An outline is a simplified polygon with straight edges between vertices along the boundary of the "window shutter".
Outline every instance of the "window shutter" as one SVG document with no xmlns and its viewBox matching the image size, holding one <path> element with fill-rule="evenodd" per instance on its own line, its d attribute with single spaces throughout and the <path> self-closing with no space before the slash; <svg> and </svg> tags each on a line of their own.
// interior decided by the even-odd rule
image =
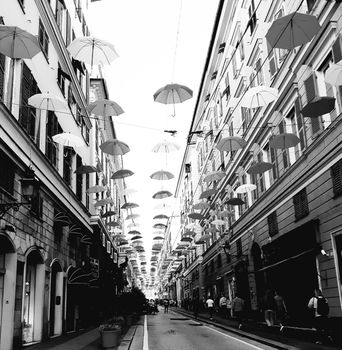
<svg viewBox="0 0 342 350">
<path fill-rule="evenodd" d="M 339 62 L 342 58 L 341 37 L 339 36 L 338 36 L 332 47 L 333 60 L 335 64 L 336 63 Z"/>
<path fill-rule="evenodd" d="M 296 220 L 298 220 L 308 215 L 309 213 L 308 201 L 307 198 L 306 190 L 305 188 L 302 190 L 293 197 L 293 200 L 295 215 Z"/>
<path fill-rule="evenodd" d="M 269 235 L 271 237 L 275 235 L 279 232 L 278 227 L 277 216 L 276 211 L 272 212 L 267 218 L 268 223 Z"/>
<path fill-rule="evenodd" d="M 339 160 L 338 162 L 331 167 L 331 173 L 333 185 L 333 192 L 335 196 L 337 196 L 342 195 L 342 160 Z"/>
<path fill-rule="evenodd" d="M 236 242 L 236 246 L 237 254 L 238 257 L 242 256 L 242 242 L 240 237 Z"/>
<path fill-rule="evenodd" d="M 5 65 L 5 56 L 1 54 L 0 55 L 0 100 L 3 100 L 4 92 L 4 83 Z"/>
<path fill-rule="evenodd" d="M 300 112 L 301 110 L 300 98 L 298 97 L 295 101 L 295 111 L 297 126 L 299 136 L 300 140 L 300 145 L 302 152 L 306 147 L 306 141 L 305 128 L 303 122 L 303 118 Z"/>
<path fill-rule="evenodd" d="M 305 89 L 306 90 L 307 102 L 308 103 L 314 98 L 316 97 L 316 77 L 314 73 L 312 73 L 309 78 L 304 81 Z"/>
</svg>

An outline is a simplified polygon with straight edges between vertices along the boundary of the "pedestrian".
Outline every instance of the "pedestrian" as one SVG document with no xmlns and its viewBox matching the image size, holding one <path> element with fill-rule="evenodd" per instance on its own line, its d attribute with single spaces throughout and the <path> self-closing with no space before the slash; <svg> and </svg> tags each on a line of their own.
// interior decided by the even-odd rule
<svg viewBox="0 0 342 350">
<path fill-rule="evenodd" d="M 165 298 L 163 302 L 164 306 L 164 313 L 168 313 L 169 305 L 169 299 L 167 298 Z"/>
<path fill-rule="evenodd" d="M 275 315 L 275 303 L 274 296 L 271 290 L 269 289 L 267 289 L 264 296 L 263 301 L 264 316 L 267 326 L 269 326 L 270 327 L 274 325 Z"/>
<path fill-rule="evenodd" d="M 213 299 L 209 295 L 206 301 L 206 303 L 210 316 L 210 320 L 213 320 L 214 308 L 214 303 Z"/>
<path fill-rule="evenodd" d="M 232 312 L 232 300 L 229 298 L 227 298 L 227 317 L 228 319 L 231 318 Z"/>
<path fill-rule="evenodd" d="M 284 328 L 284 322 L 286 318 L 287 314 L 287 310 L 285 302 L 283 297 L 276 291 L 274 292 L 275 308 L 275 313 L 276 319 L 279 323 L 280 327 L 280 332 L 282 332 Z"/>
<path fill-rule="evenodd" d="M 195 319 L 199 318 L 198 317 L 198 315 L 200 304 L 200 302 L 199 297 L 196 296 L 193 300 L 193 311 Z"/>
<path fill-rule="evenodd" d="M 244 299 L 243 300 L 237 292 L 232 302 L 232 314 L 235 318 L 236 317 L 238 324 L 238 329 L 242 329 L 243 315 L 245 302 Z"/>
<path fill-rule="evenodd" d="M 316 329 L 316 344 L 323 344 L 324 339 L 328 339 L 332 343 L 332 339 L 328 332 L 327 322 L 329 311 L 329 307 L 327 299 L 323 295 L 320 289 L 316 288 L 314 291 L 314 296 L 309 300 L 308 307 L 314 310 L 314 325 Z"/>
<path fill-rule="evenodd" d="M 226 317 L 227 309 L 227 299 L 223 293 L 221 297 L 219 300 L 219 308 L 221 316 Z"/>
</svg>

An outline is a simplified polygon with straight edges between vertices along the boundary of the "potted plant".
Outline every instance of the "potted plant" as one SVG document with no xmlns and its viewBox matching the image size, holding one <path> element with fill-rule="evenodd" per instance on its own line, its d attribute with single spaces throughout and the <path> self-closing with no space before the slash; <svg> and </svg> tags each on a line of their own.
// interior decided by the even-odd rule
<svg viewBox="0 0 342 350">
<path fill-rule="evenodd" d="M 99 327 L 99 331 L 101 335 L 102 344 L 103 348 L 108 349 L 116 349 L 120 343 L 121 329 L 121 325 L 118 324 L 113 321 L 108 322 L 100 325 Z"/>
</svg>

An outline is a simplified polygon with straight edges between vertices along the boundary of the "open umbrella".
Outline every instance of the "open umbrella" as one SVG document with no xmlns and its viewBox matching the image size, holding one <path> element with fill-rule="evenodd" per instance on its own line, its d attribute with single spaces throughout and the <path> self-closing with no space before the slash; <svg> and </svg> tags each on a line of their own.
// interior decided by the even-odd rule
<svg viewBox="0 0 342 350">
<path fill-rule="evenodd" d="M 112 174 L 111 179 L 122 179 L 133 175 L 134 173 L 133 171 L 126 169 L 121 169 L 113 173 L 113 176 Z"/>
<path fill-rule="evenodd" d="M 115 211 L 110 210 L 101 215 L 102 218 L 105 218 L 110 217 L 117 214 Z"/>
<path fill-rule="evenodd" d="M 95 166 L 87 165 L 81 165 L 81 166 L 77 168 L 74 172 L 74 173 L 79 174 L 86 174 L 93 173 L 98 171 L 96 167 Z"/>
<path fill-rule="evenodd" d="M 38 109 L 48 110 L 50 111 L 68 113 L 70 114 L 70 110 L 66 101 L 63 99 L 55 95 L 48 92 L 44 93 L 35 94 L 28 99 L 28 104 Z"/>
<path fill-rule="evenodd" d="M 106 141 L 100 145 L 101 150 L 105 153 L 107 154 L 114 155 L 123 155 L 130 151 L 130 150 L 129 146 L 125 143 L 116 139 L 114 139 Z"/>
<path fill-rule="evenodd" d="M 134 229 L 139 227 L 140 225 L 140 224 L 136 222 L 132 222 L 128 224 L 127 223 L 127 228 L 129 228 Z"/>
<path fill-rule="evenodd" d="M 203 181 L 208 182 L 218 181 L 220 180 L 226 175 L 225 172 L 221 171 L 215 171 L 207 173 L 203 179 Z"/>
<path fill-rule="evenodd" d="M 297 135 L 290 133 L 281 133 L 283 134 L 274 135 L 270 138 L 269 145 L 271 148 L 280 149 L 284 149 L 293 147 L 300 143 L 300 140 Z"/>
<path fill-rule="evenodd" d="M 210 207 L 210 204 L 206 202 L 199 202 L 195 204 L 194 203 L 193 208 L 195 210 L 204 210 Z"/>
<path fill-rule="evenodd" d="M 85 144 L 83 139 L 77 136 L 70 133 L 62 133 L 52 136 L 53 141 L 64 146 L 69 147 L 81 147 Z"/>
<path fill-rule="evenodd" d="M 232 211 L 224 210 L 223 211 L 219 211 L 217 215 L 220 217 L 232 217 L 236 214 Z"/>
<path fill-rule="evenodd" d="M 194 213 L 196 212 L 188 214 L 188 217 L 195 220 L 201 220 L 205 217 L 201 214 L 199 213 Z"/>
<path fill-rule="evenodd" d="M 109 64 L 118 57 L 118 55 L 113 45 L 105 41 L 94 37 L 87 36 L 83 37 L 77 38 L 71 42 L 67 48 L 73 58 L 83 62 L 89 64 L 93 67 L 93 65 L 105 64 Z"/>
<path fill-rule="evenodd" d="M 227 136 L 229 137 L 222 138 L 218 143 L 216 146 L 217 149 L 222 152 L 224 151 L 229 152 L 236 151 L 245 147 L 247 143 L 243 138 L 235 136 Z"/>
<path fill-rule="evenodd" d="M 240 185 L 240 186 L 236 188 L 235 193 L 241 194 L 251 192 L 257 188 L 256 185 L 252 184 L 244 184 Z"/>
<path fill-rule="evenodd" d="M 342 84 L 342 60 L 340 60 L 340 61 L 334 64 L 329 65 L 329 67 L 326 71 L 324 75 L 324 78 L 325 82 L 334 86 L 341 86 Z"/>
<path fill-rule="evenodd" d="M 162 190 L 157 192 L 151 197 L 154 199 L 162 199 L 167 198 L 172 196 L 172 193 L 168 191 L 164 190 Z"/>
<path fill-rule="evenodd" d="M 223 220 L 219 219 L 216 219 L 212 221 L 211 224 L 216 225 L 224 225 L 227 223 Z"/>
<path fill-rule="evenodd" d="M 183 242 L 192 242 L 193 240 L 193 238 L 189 236 L 183 236 L 180 241 Z"/>
<path fill-rule="evenodd" d="M 94 206 L 96 207 L 103 206 L 108 204 L 112 204 L 114 203 L 112 199 L 113 198 L 106 198 L 101 200 L 100 200 L 96 202 Z"/>
<path fill-rule="evenodd" d="M 130 209 L 139 207 L 139 205 L 135 203 L 127 202 L 121 206 L 121 209 Z"/>
<path fill-rule="evenodd" d="M 272 169 L 273 166 L 272 163 L 266 162 L 260 161 L 262 162 L 253 163 L 255 164 L 251 165 L 247 171 L 247 173 L 254 175 L 259 174 L 261 174 L 267 171 Z"/>
<path fill-rule="evenodd" d="M 255 108 L 262 107 L 267 105 L 278 98 L 278 90 L 275 88 L 273 88 L 265 86 L 257 86 L 251 88 L 246 92 L 241 101 L 241 106 L 249 108 Z"/>
<path fill-rule="evenodd" d="M 117 227 L 120 226 L 120 223 L 114 220 L 109 222 L 108 221 L 107 226 L 113 227 Z"/>
<path fill-rule="evenodd" d="M 125 112 L 123 110 L 116 102 L 106 99 L 99 99 L 92 103 L 87 106 L 87 108 L 88 112 L 96 115 L 97 116 L 101 116 L 105 117 L 112 116 L 117 116 Z"/>
<path fill-rule="evenodd" d="M 141 216 L 138 214 L 131 214 L 127 216 L 126 216 L 125 220 L 135 219 Z"/>
<path fill-rule="evenodd" d="M 164 240 L 164 237 L 160 236 L 156 236 L 152 239 L 155 240 Z"/>
<path fill-rule="evenodd" d="M 170 172 L 162 170 L 155 172 L 149 176 L 151 177 L 149 178 L 156 180 L 169 180 L 175 177 L 174 176 L 171 172 Z"/>
<path fill-rule="evenodd" d="M 127 233 L 129 234 L 136 235 L 141 235 L 140 231 L 136 230 L 131 230 Z"/>
<path fill-rule="evenodd" d="M 201 199 L 208 198 L 217 193 L 217 190 L 215 189 L 209 189 L 204 191 L 203 191 L 200 196 L 199 199 Z"/>
<path fill-rule="evenodd" d="M 168 216 L 164 214 L 159 214 L 155 216 L 154 215 L 153 219 L 169 219 L 169 216 Z"/>
<path fill-rule="evenodd" d="M 14 59 L 25 58 L 31 59 L 32 58 L 41 51 L 40 45 L 37 39 L 37 37 L 20 28 L 16 26 L 10 26 L 0 25 L 0 52 L 4 55 Z"/>
<path fill-rule="evenodd" d="M 166 229 L 167 227 L 168 226 L 162 223 L 156 223 L 158 224 L 154 224 L 153 227 L 153 228 L 158 229 Z"/>
<path fill-rule="evenodd" d="M 138 240 L 144 238 L 141 236 L 137 235 L 133 237 L 132 236 L 131 241 Z"/>
<path fill-rule="evenodd" d="M 228 199 L 225 203 L 225 204 L 230 205 L 236 206 L 239 205 L 243 205 L 245 203 L 242 199 L 238 198 L 233 198 L 235 197 Z"/>
<path fill-rule="evenodd" d="M 334 97 L 326 96 L 317 96 L 311 100 L 301 111 L 301 114 L 305 117 L 311 118 L 315 118 L 320 116 L 331 112 L 335 107 L 335 99 Z"/>
<path fill-rule="evenodd" d="M 172 152 L 177 151 L 180 149 L 180 146 L 175 143 L 166 141 L 165 141 L 158 143 L 153 147 L 152 152 L 157 153 L 168 153 Z"/>
<path fill-rule="evenodd" d="M 97 193 L 106 191 L 107 188 L 104 186 L 99 185 L 95 185 L 91 187 L 86 190 L 87 193 Z"/>
<path fill-rule="evenodd" d="M 268 30 L 266 34 L 266 38 L 271 47 L 279 48 L 284 49 L 291 50 L 300 45 L 310 42 L 313 37 L 319 32 L 320 28 L 319 22 L 315 16 L 302 13 L 294 12 L 279 18 L 274 21 Z"/>
</svg>

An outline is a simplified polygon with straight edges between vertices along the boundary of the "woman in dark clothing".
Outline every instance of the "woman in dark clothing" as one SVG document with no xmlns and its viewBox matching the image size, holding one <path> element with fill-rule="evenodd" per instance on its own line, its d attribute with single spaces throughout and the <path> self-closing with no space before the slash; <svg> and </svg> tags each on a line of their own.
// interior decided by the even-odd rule
<svg viewBox="0 0 342 350">
<path fill-rule="evenodd" d="M 265 320 L 267 324 L 269 327 L 274 325 L 275 315 L 275 303 L 274 296 L 271 290 L 267 289 L 263 301 L 264 314 Z"/>
</svg>

